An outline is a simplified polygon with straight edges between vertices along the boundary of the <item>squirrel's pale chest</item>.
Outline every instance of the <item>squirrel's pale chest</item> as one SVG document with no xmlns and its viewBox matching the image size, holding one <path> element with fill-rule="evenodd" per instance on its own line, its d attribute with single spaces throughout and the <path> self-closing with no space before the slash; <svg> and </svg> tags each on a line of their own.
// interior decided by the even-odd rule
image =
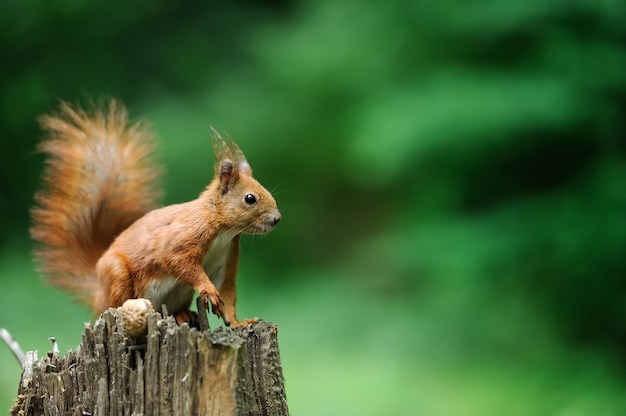
<svg viewBox="0 0 626 416">
<path fill-rule="evenodd" d="M 202 260 L 202 264 L 206 274 L 216 287 L 219 289 L 223 280 L 224 274 L 224 267 L 226 263 L 234 234 L 228 232 L 224 232 L 216 237 L 205 254 Z"/>
</svg>

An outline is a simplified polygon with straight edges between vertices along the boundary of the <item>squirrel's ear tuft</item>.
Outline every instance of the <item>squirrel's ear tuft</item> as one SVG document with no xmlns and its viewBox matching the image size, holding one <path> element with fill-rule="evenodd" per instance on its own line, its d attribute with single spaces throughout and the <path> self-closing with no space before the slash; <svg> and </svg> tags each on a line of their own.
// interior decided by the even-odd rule
<svg viewBox="0 0 626 416">
<path fill-rule="evenodd" d="M 233 140 L 228 135 L 224 139 L 211 125 L 211 137 L 216 159 L 219 161 L 227 159 L 231 159 L 238 165 L 243 164 L 247 164 L 246 158 L 241 150 Z"/>
<path fill-rule="evenodd" d="M 252 176 L 252 170 L 250 166 L 247 161 L 243 160 L 245 161 L 241 161 L 237 164 L 237 168 L 238 172 L 244 175 Z"/>
<path fill-rule="evenodd" d="M 222 195 L 226 194 L 232 187 L 238 178 L 238 174 L 237 169 L 232 161 L 228 159 L 220 161 L 219 168 L 219 176 L 221 187 L 220 187 Z"/>
</svg>

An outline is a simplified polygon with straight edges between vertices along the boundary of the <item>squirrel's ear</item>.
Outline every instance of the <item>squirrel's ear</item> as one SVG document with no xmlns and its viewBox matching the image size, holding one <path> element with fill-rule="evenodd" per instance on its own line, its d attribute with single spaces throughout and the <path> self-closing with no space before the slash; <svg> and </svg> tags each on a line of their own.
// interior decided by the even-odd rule
<svg viewBox="0 0 626 416">
<path fill-rule="evenodd" d="M 228 191 L 236 181 L 238 177 L 238 173 L 236 168 L 233 162 L 229 159 L 225 159 L 220 162 L 219 167 L 219 175 L 221 187 L 222 194 L 226 194 Z"/>
</svg>

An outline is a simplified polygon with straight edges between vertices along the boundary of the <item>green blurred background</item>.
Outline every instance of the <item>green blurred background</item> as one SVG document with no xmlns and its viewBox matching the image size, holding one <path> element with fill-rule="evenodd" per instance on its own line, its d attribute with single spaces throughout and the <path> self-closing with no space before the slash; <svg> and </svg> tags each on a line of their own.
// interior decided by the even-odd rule
<svg viewBox="0 0 626 416">
<path fill-rule="evenodd" d="M 149 118 L 162 143 L 160 151 L 166 168 L 167 204 L 193 199 L 211 179 L 213 160 L 208 131 L 209 123 L 234 137 L 246 153 L 258 179 L 275 194 L 285 220 L 267 237 L 244 238 L 240 275 L 239 317 L 259 316 L 278 324 L 289 408 L 296 415 L 626 415 L 626 3 L 620 0 L 439 2 L 295 0 L 216 2 L 151 0 L 122 3 L 69 0 L 0 1 L 0 233 L 0 326 L 8 328 L 25 350 L 49 350 L 48 336 L 56 336 L 63 351 L 77 346 L 90 312 L 41 282 L 31 263 L 27 213 L 39 184 L 43 158 L 33 151 L 41 135 L 35 117 L 56 107 L 59 99 L 84 103 L 91 97 L 116 96 L 124 100 L 133 118 Z M 5 346 L 0 346 L 0 408 L 8 408 L 16 393 L 21 370 Z"/>
</svg>

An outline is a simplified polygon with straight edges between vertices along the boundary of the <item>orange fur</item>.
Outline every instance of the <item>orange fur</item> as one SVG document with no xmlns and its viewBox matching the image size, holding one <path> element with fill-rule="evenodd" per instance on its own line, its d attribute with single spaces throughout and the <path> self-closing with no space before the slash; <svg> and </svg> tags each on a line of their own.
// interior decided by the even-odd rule
<svg viewBox="0 0 626 416">
<path fill-rule="evenodd" d="M 33 223 L 31 234 L 40 244 L 35 254 L 41 270 L 52 283 L 76 295 L 98 314 L 110 307 L 118 307 L 128 298 L 147 297 L 158 307 L 163 302 L 171 313 L 186 317 L 195 290 L 206 303 L 210 302 L 214 313 L 223 318 L 226 324 L 237 326 L 235 284 L 239 254 L 239 237 L 241 233 L 263 233 L 272 229 L 281 218 L 274 197 L 252 177 L 252 171 L 242 152 L 231 139 L 225 140 L 214 131 L 213 139 L 217 160 L 214 179 L 197 199 L 184 203 L 153 209 L 160 193 L 155 184 L 160 169 L 150 160 L 154 147 L 153 136 L 139 124 L 129 125 L 124 107 L 112 100 L 105 114 L 97 111 L 90 114 L 62 103 L 60 114 L 44 116 L 40 121 L 49 134 L 39 147 L 48 156 L 44 177 L 45 189 L 36 195 L 37 206 L 32 211 Z"/>
</svg>

